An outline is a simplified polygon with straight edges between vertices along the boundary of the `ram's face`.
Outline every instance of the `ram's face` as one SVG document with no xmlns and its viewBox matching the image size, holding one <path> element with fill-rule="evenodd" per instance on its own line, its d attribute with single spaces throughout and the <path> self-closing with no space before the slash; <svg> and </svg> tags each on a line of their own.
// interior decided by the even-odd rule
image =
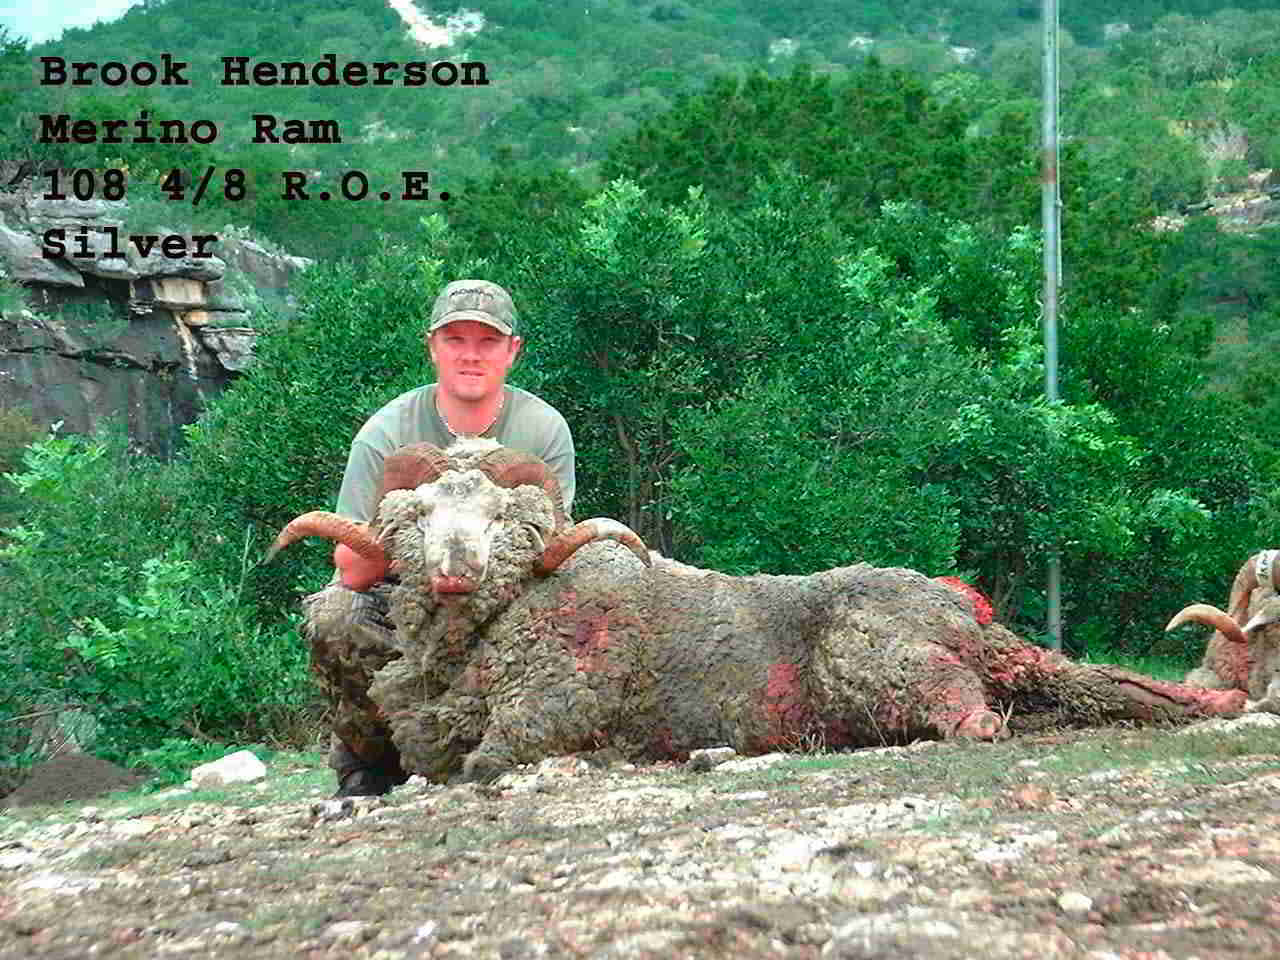
<svg viewBox="0 0 1280 960">
<path fill-rule="evenodd" d="M 420 511 L 416 522 L 422 538 L 422 549 L 426 572 L 436 594 L 442 596 L 472 593 L 484 581 L 488 572 L 494 537 L 498 531 L 512 491 L 495 486 L 488 477 L 476 470 L 448 471 L 432 483 L 417 488 Z"/>
</svg>

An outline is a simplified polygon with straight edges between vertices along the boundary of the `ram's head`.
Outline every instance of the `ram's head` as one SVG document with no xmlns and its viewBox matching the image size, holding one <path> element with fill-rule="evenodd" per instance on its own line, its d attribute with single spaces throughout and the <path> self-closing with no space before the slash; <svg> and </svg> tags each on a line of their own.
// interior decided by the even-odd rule
<svg viewBox="0 0 1280 960">
<path fill-rule="evenodd" d="M 595 540 L 615 540 L 625 545 L 648 566 L 650 557 L 641 539 L 625 525 L 602 517 L 568 525 L 559 488 L 553 473 L 541 460 L 486 440 L 468 440 L 442 450 L 425 442 L 405 447 L 385 459 L 381 501 L 374 522 L 367 526 L 322 510 L 304 514 L 287 523 L 268 552 L 268 560 L 280 549 L 311 534 L 342 542 L 364 558 L 380 564 L 388 572 L 412 577 L 430 588 L 437 598 L 447 600 L 473 593 L 492 578 L 495 552 L 502 555 L 503 576 L 552 573 L 579 548 Z"/>
</svg>

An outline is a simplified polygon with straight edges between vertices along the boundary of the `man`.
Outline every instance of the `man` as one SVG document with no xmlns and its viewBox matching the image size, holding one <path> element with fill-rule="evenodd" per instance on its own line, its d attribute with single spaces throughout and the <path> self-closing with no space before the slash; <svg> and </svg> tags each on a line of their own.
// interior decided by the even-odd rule
<svg viewBox="0 0 1280 960">
<path fill-rule="evenodd" d="M 506 290 L 486 280 L 458 280 L 447 285 L 435 302 L 423 335 L 438 381 L 401 394 L 370 417 L 353 440 L 335 512 L 364 523 L 373 519 L 385 456 L 405 444 L 426 441 L 443 448 L 462 436 L 485 436 L 539 457 L 554 470 L 569 513 L 575 491 L 574 448 L 568 425 L 558 411 L 534 395 L 504 382 L 521 349 L 515 306 Z M 334 708 L 330 761 L 338 777 L 338 796 L 380 795 L 407 779 L 387 726 L 366 692 L 375 672 L 398 655 L 390 641 L 393 629 L 387 614 L 391 583 L 382 579 L 382 569 L 340 544 L 334 550 L 335 578 L 325 589 L 304 599 L 303 633 L 312 646 L 312 669 L 326 688 Z"/>
</svg>

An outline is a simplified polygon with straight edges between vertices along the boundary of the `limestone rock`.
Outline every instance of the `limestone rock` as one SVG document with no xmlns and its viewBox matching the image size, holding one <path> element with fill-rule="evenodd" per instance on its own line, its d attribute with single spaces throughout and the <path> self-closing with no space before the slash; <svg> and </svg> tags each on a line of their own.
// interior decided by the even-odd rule
<svg viewBox="0 0 1280 960">
<path fill-rule="evenodd" d="M 217 788 L 235 783 L 253 782 L 267 775 L 265 766 L 250 750 L 241 750 L 216 761 L 198 766 L 192 770 L 189 785 L 197 789 Z"/>
<path fill-rule="evenodd" d="M 286 313 L 293 307 L 288 290 L 291 280 L 312 261 L 272 251 L 248 237 L 245 230 L 227 225 L 207 257 L 142 255 L 127 237 L 178 234 L 177 229 L 132 223 L 127 201 L 46 200 L 35 191 L 0 191 L 0 274 L 23 284 L 27 309 L 7 311 L 0 319 L 0 407 L 22 408 L 41 426 L 61 421 L 68 432 L 90 433 L 108 419 L 123 417 L 132 440 L 155 455 L 168 456 L 181 438 L 181 427 L 196 420 L 204 403 L 250 365 L 257 335 L 253 315 L 266 304 Z M 43 256 L 44 230 L 64 229 L 68 254 L 91 252 L 96 256 Z M 102 257 L 114 245 L 124 256 Z"/>
<path fill-rule="evenodd" d="M 40 245 L 29 235 L 8 228 L 0 217 L 0 263 L 11 278 L 17 281 L 47 284 L 52 286 L 83 287 L 85 282 L 79 272 L 62 265 L 59 261 L 47 259 L 42 256 Z"/>
<path fill-rule="evenodd" d="M 258 333 L 250 327 L 217 327 L 200 325 L 198 329 L 198 337 L 217 357 L 220 364 L 227 370 L 239 372 L 247 368 L 253 357 L 253 349 Z"/>
</svg>

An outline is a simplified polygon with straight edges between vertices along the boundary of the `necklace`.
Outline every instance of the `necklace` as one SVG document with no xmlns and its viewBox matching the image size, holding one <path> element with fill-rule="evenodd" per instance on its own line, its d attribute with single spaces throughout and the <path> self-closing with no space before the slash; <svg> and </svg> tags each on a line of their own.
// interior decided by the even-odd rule
<svg viewBox="0 0 1280 960">
<path fill-rule="evenodd" d="M 455 430 L 439 406 L 438 398 L 436 404 L 436 410 L 446 428 L 455 439 L 479 437 L 492 429 L 501 415 L 505 400 L 505 388 L 500 392 L 498 407 L 492 419 L 483 429 L 473 432 Z"/>
</svg>

